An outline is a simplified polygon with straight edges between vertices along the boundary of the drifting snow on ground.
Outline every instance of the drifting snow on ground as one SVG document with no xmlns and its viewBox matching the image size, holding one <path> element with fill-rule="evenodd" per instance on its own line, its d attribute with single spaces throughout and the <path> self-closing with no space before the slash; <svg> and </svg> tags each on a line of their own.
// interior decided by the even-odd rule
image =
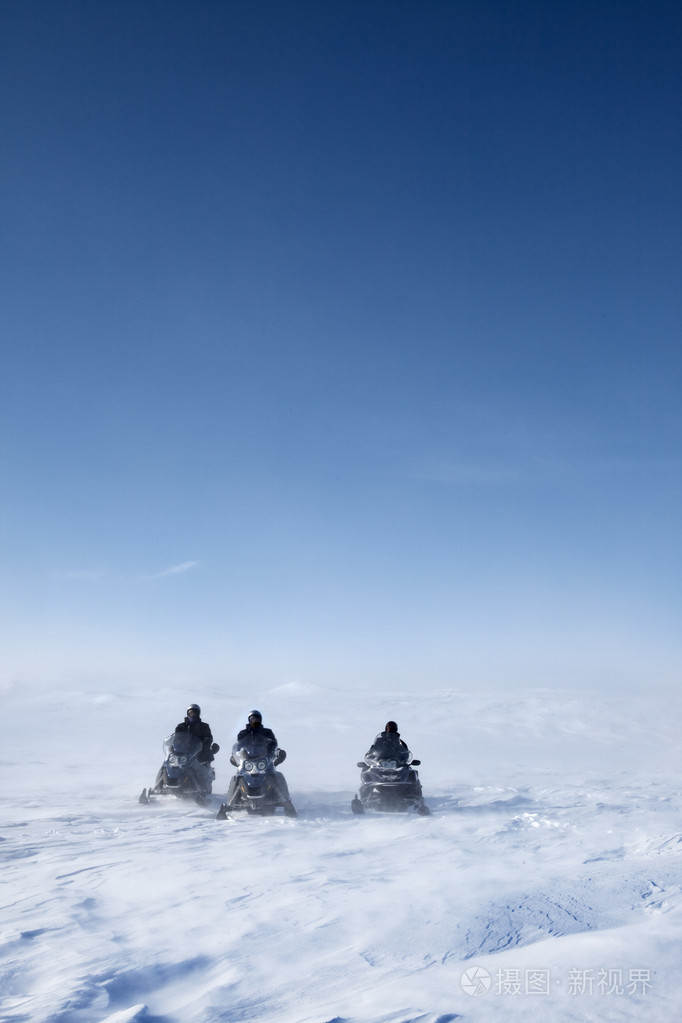
<svg viewBox="0 0 682 1023">
<path fill-rule="evenodd" d="M 167 693 L 155 700 L 113 691 L 24 694 L 9 719 L 31 721 L 31 741 L 18 730 L 4 746 L 0 846 L 3 890 L 0 953 L 2 1020 L 38 1023 L 234 1023 L 446 1023 L 451 1020 L 672 1021 L 679 1018 L 682 921 L 679 765 L 679 707 L 652 708 L 548 692 L 476 697 L 450 691 L 431 694 L 418 704 L 406 696 L 346 694 L 309 686 L 283 686 L 255 699 L 289 755 L 284 768 L 300 817 L 214 819 L 230 777 L 229 747 L 249 705 L 221 694 Z M 141 807 L 136 795 L 153 780 L 161 760 L 161 741 L 198 694 L 221 750 L 212 806 L 168 800 Z M 388 717 L 396 718 L 416 757 L 431 815 L 353 815 L 349 807 L 359 773 L 355 765 Z"/>
</svg>

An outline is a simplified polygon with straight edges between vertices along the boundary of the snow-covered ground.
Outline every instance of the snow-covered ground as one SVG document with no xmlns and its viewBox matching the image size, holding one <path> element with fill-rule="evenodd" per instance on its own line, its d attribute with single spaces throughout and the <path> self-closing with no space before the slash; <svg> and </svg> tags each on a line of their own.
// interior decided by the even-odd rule
<svg viewBox="0 0 682 1023">
<path fill-rule="evenodd" d="M 671 1022 L 682 1018 L 682 852 L 679 736 L 682 716 L 679 700 L 543 690 L 476 694 L 454 690 L 392 694 L 292 684 L 246 695 L 214 685 L 189 689 L 89 683 L 83 685 L 10 688 L 3 693 L 1 822 L 0 1019 L 36 1023 L 200 1023 L 242 1021 L 275 1023 L 443 1023 L 450 1020 Z M 236 731 L 255 704 L 289 753 L 284 769 L 300 817 L 214 819 L 231 774 L 227 756 Z M 349 808 L 359 774 L 356 763 L 389 716 L 396 719 L 415 756 L 431 815 L 354 816 Z M 219 744 L 214 806 L 204 808 L 175 801 L 139 806 L 138 793 L 152 783 L 162 758 L 161 741 L 196 699 Z"/>
</svg>

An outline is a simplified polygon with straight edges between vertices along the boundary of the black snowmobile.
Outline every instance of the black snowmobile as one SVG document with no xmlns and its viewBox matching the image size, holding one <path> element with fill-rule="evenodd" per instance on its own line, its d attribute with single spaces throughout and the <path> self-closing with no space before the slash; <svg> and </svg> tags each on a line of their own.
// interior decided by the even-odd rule
<svg viewBox="0 0 682 1023">
<path fill-rule="evenodd" d="M 285 751 L 278 749 L 272 751 L 268 750 L 269 740 L 255 736 L 234 744 L 230 761 L 238 770 L 231 780 L 226 800 L 221 806 L 216 819 L 225 819 L 231 811 L 244 810 L 251 814 L 272 815 L 281 807 L 286 816 L 296 817 L 297 813 L 291 801 L 285 777 L 275 769 L 286 757 Z"/>
<path fill-rule="evenodd" d="M 359 791 L 352 801 L 351 808 L 354 813 L 361 814 L 367 810 L 386 812 L 402 812 L 414 810 L 421 815 L 427 815 L 431 812 L 423 800 L 422 791 L 417 772 L 414 768 L 420 764 L 420 760 L 413 759 L 410 752 L 395 735 L 381 733 L 358 766 L 361 770 L 361 783 Z"/>
<path fill-rule="evenodd" d="M 187 731 L 176 731 L 165 739 L 163 743 L 165 759 L 158 773 L 154 786 L 143 790 L 139 798 L 139 803 L 149 803 L 151 797 L 159 795 L 170 795 L 192 798 L 198 803 L 203 804 L 212 791 L 212 784 L 215 778 L 215 771 L 210 763 L 198 759 L 203 747 L 202 741 Z M 219 748 L 215 742 L 210 749 L 215 754 Z"/>
</svg>

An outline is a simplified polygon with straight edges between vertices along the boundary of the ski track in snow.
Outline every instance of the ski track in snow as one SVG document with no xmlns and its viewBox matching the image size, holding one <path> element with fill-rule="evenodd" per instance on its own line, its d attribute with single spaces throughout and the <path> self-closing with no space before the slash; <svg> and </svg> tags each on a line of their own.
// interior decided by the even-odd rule
<svg viewBox="0 0 682 1023">
<path fill-rule="evenodd" d="M 425 753 L 420 771 L 432 816 L 351 814 L 356 752 L 348 751 L 348 790 L 331 787 L 341 765 L 329 764 L 322 788 L 307 787 L 291 746 L 287 773 L 299 818 L 215 817 L 229 774 L 221 761 L 212 806 L 202 807 L 169 799 L 138 806 L 136 796 L 158 765 L 152 753 L 115 769 L 128 752 L 119 745 L 86 781 L 57 770 L 41 790 L 47 764 L 57 765 L 71 747 L 46 727 L 43 751 L 26 775 L 9 756 L 2 768 L 18 796 L 0 802 L 2 882 L 0 939 L 1 1015 L 2 1023 L 238 1023 L 448 1023 L 453 1020 L 679 1020 L 682 857 L 679 790 L 670 774 L 624 770 L 587 776 L 568 756 L 519 772 L 518 784 L 459 782 L 436 786 Z M 626 987 L 632 971 L 648 970 L 649 987 L 616 994 L 571 990 L 571 972 L 591 973 L 595 984 L 600 970 L 621 971 Z M 525 981 L 530 971 L 549 971 L 553 986 L 547 994 L 505 993 L 502 981 L 516 972 Z M 485 968 L 493 985 L 484 997 L 472 997 L 461 986 L 465 970 Z M 486 730 L 503 737 L 510 716 L 507 708 L 485 715 Z M 307 761 L 330 757 L 307 736 Z M 540 712 L 528 697 L 525 721 Z M 558 703 L 542 719 L 560 720 Z M 93 765 L 100 750 L 86 748 L 87 761 Z M 504 777 L 504 756 L 491 772 Z M 480 708 L 470 700 L 470 721 Z M 321 705 L 334 697 L 322 689 Z M 147 775 L 134 780 L 142 762 Z"/>
</svg>

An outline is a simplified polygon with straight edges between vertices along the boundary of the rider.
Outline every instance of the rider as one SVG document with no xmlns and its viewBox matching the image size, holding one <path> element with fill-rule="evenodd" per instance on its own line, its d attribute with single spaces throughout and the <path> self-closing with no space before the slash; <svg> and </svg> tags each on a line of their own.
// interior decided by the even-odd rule
<svg viewBox="0 0 682 1023">
<path fill-rule="evenodd" d="M 262 724 L 262 713 L 257 710 L 253 710 L 249 713 L 247 726 L 238 733 L 237 740 L 240 741 L 255 738 L 267 741 L 266 751 L 268 755 L 273 755 L 277 749 L 277 741 L 273 731 L 269 728 L 265 728 Z M 279 763 L 283 760 L 285 756 L 280 756 Z M 280 754 L 284 752 L 280 750 Z"/>
<path fill-rule="evenodd" d="M 201 720 L 201 710 L 198 704 L 189 704 L 184 721 L 177 725 L 175 731 L 188 732 L 202 741 L 202 750 L 197 759 L 201 762 L 208 764 L 214 760 L 214 755 L 219 749 L 218 745 L 214 743 L 210 727 L 208 723 Z"/>
<path fill-rule="evenodd" d="M 403 750 L 408 752 L 408 747 L 404 740 L 401 739 L 398 727 L 395 721 L 389 720 L 386 724 L 384 730 L 377 735 L 366 756 L 375 755 L 384 758 L 401 754 Z"/>
</svg>

